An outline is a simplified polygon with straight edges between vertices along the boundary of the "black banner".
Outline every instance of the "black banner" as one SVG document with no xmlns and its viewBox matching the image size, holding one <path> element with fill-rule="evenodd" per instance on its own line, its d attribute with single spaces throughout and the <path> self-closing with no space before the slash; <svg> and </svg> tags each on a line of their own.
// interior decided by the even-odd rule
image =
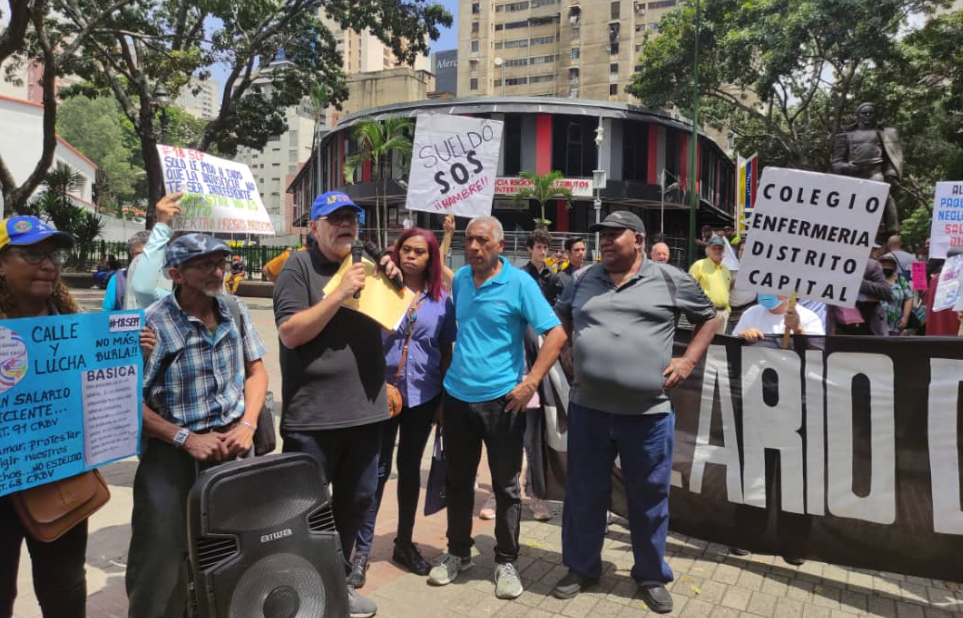
<svg viewBox="0 0 963 618">
<path fill-rule="evenodd" d="M 749 346 L 734 338 L 718 336 L 705 357 L 683 386 L 671 393 L 677 417 L 670 513 L 672 530 L 705 540 L 771 554 L 820 560 L 830 563 L 958 581 L 963 578 L 958 566 L 963 550 L 963 507 L 961 503 L 961 420 L 963 416 L 963 340 L 943 338 L 797 337 L 786 351 L 773 340 Z M 565 392 L 564 376 L 557 365 L 551 376 L 542 434 L 547 496 L 560 500 L 564 492 Z M 617 470 L 611 509 L 625 515 L 624 490 Z M 680 330 L 676 354 L 681 355 L 689 333 Z"/>
</svg>

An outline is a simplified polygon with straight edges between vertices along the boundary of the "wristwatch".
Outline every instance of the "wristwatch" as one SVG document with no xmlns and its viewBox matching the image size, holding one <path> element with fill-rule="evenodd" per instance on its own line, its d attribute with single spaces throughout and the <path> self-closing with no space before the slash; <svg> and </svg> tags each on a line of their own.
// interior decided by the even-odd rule
<svg viewBox="0 0 963 618">
<path fill-rule="evenodd" d="M 190 431 L 185 428 L 181 428 L 173 438 L 173 445 L 179 449 L 183 448 L 186 442 L 190 435 Z"/>
</svg>

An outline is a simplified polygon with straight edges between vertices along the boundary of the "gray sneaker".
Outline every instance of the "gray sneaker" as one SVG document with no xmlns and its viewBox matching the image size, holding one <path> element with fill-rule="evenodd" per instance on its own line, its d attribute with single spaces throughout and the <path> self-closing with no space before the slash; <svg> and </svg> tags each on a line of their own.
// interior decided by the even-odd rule
<svg viewBox="0 0 963 618">
<path fill-rule="evenodd" d="M 523 587 L 516 568 L 513 563 L 496 564 L 494 576 L 496 587 L 496 597 L 500 599 L 514 599 L 519 597 L 523 592 Z"/>
<path fill-rule="evenodd" d="M 354 586 L 347 586 L 349 611 L 350 618 L 372 618 L 377 612 L 377 606 L 375 602 L 370 599 L 360 595 L 356 591 Z"/>
<path fill-rule="evenodd" d="M 461 558 L 448 553 L 444 553 L 432 568 L 428 576 L 428 583 L 433 585 L 442 586 L 451 583 L 462 572 L 473 566 L 471 557 L 465 558 Z"/>
</svg>

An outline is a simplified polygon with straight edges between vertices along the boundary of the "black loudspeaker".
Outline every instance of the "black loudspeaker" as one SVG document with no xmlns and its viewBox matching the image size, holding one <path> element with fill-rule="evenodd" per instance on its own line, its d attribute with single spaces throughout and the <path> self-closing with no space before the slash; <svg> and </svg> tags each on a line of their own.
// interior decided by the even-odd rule
<svg viewBox="0 0 963 618">
<path fill-rule="evenodd" d="M 195 614 L 201 618 L 346 618 L 349 614 L 343 555 L 322 470 L 316 459 L 306 454 L 279 454 L 227 463 L 202 472 L 188 497 L 189 556 Z"/>
</svg>

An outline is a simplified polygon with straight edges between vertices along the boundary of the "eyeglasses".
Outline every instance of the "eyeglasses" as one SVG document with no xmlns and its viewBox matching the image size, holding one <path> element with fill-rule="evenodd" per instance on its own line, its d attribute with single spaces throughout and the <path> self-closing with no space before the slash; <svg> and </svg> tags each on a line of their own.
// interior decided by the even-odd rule
<svg viewBox="0 0 963 618">
<path fill-rule="evenodd" d="M 27 263 L 33 265 L 40 265 L 45 259 L 49 259 L 54 265 L 61 265 L 65 264 L 69 256 L 69 252 L 64 250 L 43 251 L 38 249 L 30 248 L 19 248 L 14 251 Z"/>
<path fill-rule="evenodd" d="M 218 269 L 225 271 L 229 269 L 231 265 L 231 261 L 227 259 L 218 259 L 214 260 L 209 260 L 198 262 L 191 262 L 184 265 L 187 267 L 193 268 L 200 271 L 204 274 L 212 274 Z"/>
<path fill-rule="evenodd" d="M 328 221 L 331 225 L 338 226 L 343 224 L 356 225 L 359 223 L 359 215 L 354 212 L 345 212 L 343 213 L 333 213 L 329 215 L 319 217 L 319 219 Z"/>
</svg>

